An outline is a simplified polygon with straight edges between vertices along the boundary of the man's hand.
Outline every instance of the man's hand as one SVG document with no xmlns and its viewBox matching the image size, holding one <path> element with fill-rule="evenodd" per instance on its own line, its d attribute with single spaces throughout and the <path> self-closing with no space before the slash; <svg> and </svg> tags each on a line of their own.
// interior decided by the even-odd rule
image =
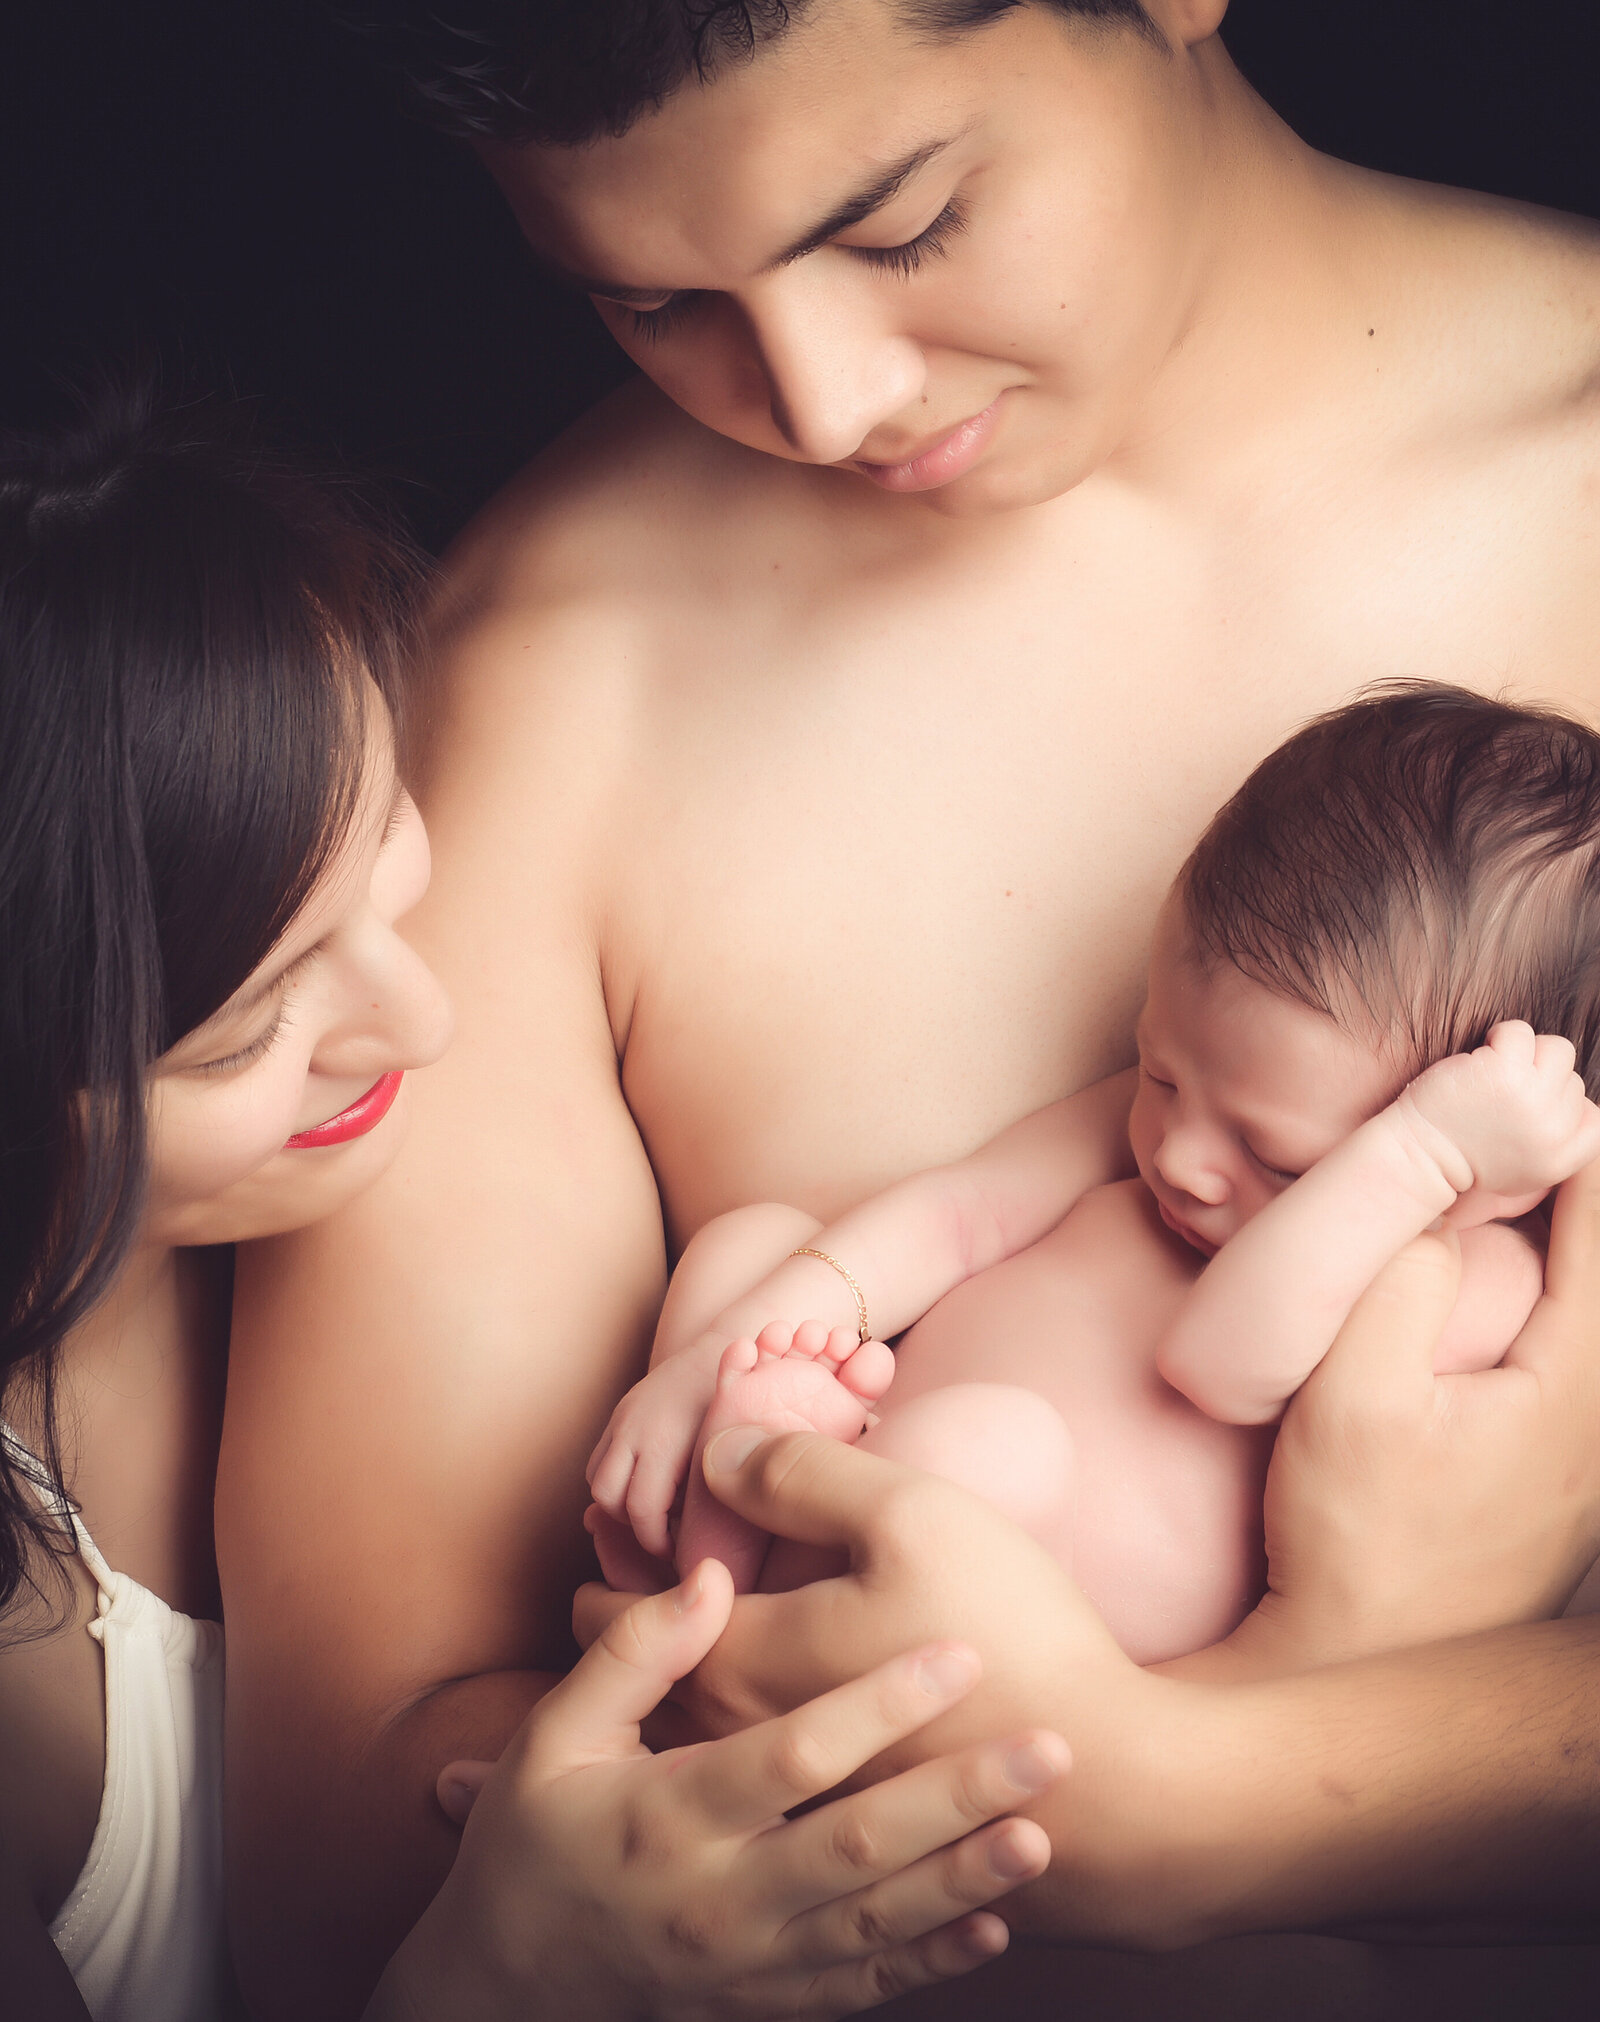
<svg viewBox="0 0 1600 2022">
<path fill-rule="evenodd" d="M 1600 1547 L 1600 1170 L 1598 1163 L 1571 1177 L 1556 1198 L 1544 1296 L 1499 1369 L 1434 1376 L 1433 1349 L 1455 1297 L 1458 1260 L 1449 1235 L 1420 1237 L 1374 1284 L 1285 1415 L 1268 1480 L 1266 1506 L 1271 1591 L 1238 1640 L 1261 1639 L 1288 1670 L 1554 1615 L 1564 1606 Z"/>
</svg>

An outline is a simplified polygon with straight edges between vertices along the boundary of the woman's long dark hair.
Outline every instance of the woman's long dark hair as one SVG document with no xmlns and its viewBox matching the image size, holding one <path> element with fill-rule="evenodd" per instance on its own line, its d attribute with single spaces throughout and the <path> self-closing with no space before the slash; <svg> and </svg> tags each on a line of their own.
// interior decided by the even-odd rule
<svg viewBox="0 0 1600 2022">
<path fill-rule="evenodd" d="M 279 940 L 344 836 L 360 791 L 368 676 L 397 696 L 416 569 L 410 549 L 344 485 L 316 484 L 251 443 L 236 413 L 210 402 L 165 412 L 142 390 L 99 393 L 65 434 L 0 442 L 0 1413 L 27 1388 L 50 1488 L 67 1499 L 56 1392 L 59 1344 L 113 1285 L 139 1230 L 146 1186 L 145 1077 L 155 1059 L 223 1004 Z M 0 1440 L 0 1614 L 70 1544 Z"/>
</svg>

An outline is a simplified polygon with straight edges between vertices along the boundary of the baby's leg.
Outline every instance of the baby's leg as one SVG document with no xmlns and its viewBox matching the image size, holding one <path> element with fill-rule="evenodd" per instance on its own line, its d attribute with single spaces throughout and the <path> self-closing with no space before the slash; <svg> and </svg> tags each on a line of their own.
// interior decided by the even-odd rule
<svg viewBox="0 0 1600 2022">
<path fill-rule="evenodd" d="M 676 1548 L 680 1570 L 713 1555 L 727 1565 L 738 1591 L 748 1591 L 755 1583 L 768 1547 L 769 1539 L 719 1503 L 705 1485 L 700 1459 L 706 1444 L 723 1428 L 754 1423 L 776 1430 L 816 1430 L 852 1443 L 871 1419 L 871 1407 L 883 1394 L 893 1376 L 893 1355 L 883 1343 L 860 1343 L 854 1331 L 811 1320 L 794 1329 L 774 1322 L 755 1340 L 733 1342 L 722 1357 L 716 1394 L 704 1420 L 687 1480 Z"/>
<path fill-rule="evenodd" d="M 980 1496 L 1041 1542 L 1070 1572 L 1075 1464 L 1072 1437 L 1061 1414 L 1038 1393 L 1011 1384 L 962 1383 L 922 1393 L 888 1412 L 859 1441 L 864 1449 L 942 1476 Z M 764 1590 L 785 1590 L 840 1571 L 836 1553 L 778 1538 L 773 1542 L 760 1582 Z"/>
</svg>

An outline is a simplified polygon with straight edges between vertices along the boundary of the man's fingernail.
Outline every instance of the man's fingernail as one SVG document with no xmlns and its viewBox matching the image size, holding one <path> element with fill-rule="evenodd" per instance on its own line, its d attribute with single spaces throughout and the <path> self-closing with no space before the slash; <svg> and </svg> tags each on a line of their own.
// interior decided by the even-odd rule
<svg viewBox="0 0 1600 2022">
<path fill-rule="evenodd" d="M 705 1584 L 702 1565 L 696 1567 L 686 1579 L 680 1583 L 674 1598 L 675 1613 L 684 1613 L 693 1609 L 703 1596 Z"/>
<path fill-rule="evenodd" d="M 737 1470 L 769 1435 L 760 1428 L 747 1426 L 726 1429 L 715 1437 L 706 1448 L 704 1459 L 706 1468 L 712 1472 L 731 1472 Z"/>
<path fill-rule="evenodd" d="M 941 1698 L 964 1689 L 974 1681 L 980 1668 L 977 1652 L 963 1646 L 933 1651 L 921 1658 L 916 1667 L 917 1682 L 928 1694 Z"/>
</svg>

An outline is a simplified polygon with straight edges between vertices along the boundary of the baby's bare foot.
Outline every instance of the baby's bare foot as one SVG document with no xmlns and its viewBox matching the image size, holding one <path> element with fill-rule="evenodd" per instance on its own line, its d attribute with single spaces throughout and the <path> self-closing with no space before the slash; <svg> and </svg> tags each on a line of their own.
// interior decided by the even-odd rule
<svg viewBox="0 0 1600 2022">
<path fill-rule="evenodd" d="M 893 1355 L 883 1343 L 860 1343 L 854 1331 L 808 1320 L 797 1329 L 773 1322 L 755 1339 L 732 1342 L 721 1357 L 716 1392 L 703 1424 L 688 1479 L 675 1552 L 680 1568 L 712 1555 L 727 1565 L 739 1592 L 753 1588 L 769 1540 L 717 1502 L 706 1489 L 699 1459 L 706 1443 L 725 1427 L 757 1424 L 775 1430 L 815 1430 L 848 1442 L 855 1442 L 871 1419 L 870 1407 L 886 1392 L 893 1374 Z"/>
</svg>

